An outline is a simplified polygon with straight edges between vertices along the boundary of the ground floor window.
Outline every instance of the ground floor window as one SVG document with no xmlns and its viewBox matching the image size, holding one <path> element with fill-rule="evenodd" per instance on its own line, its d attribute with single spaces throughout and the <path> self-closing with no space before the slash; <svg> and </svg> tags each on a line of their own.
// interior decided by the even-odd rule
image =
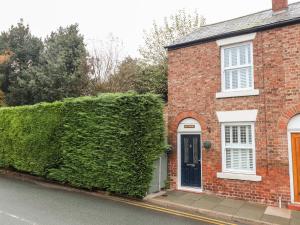
<svg viewBox="0 0 300 225">
<path fill-rule="evenodd" d="M 254 127 L 254 123 L 222 123 L 222 164 L 223 172 L 245 173 L 254 174 L 255 172 L 255 150 Z"/>
</svg>

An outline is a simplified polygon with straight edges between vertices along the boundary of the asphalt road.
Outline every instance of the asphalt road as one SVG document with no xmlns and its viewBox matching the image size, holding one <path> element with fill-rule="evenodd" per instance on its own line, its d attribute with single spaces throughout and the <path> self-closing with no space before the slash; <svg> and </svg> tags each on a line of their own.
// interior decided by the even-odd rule
<svg viewBox="0 0 300 225">
<path fill-rule="evenodd" d="M 86 194 L 54 189 L 45 187 L 29 182 L 14 179 L 0 176 L 0 225 L 202 225 L 211 223 L 186 218 L 141 207 L 94 196 L 91 196 Z"/>
</svg>

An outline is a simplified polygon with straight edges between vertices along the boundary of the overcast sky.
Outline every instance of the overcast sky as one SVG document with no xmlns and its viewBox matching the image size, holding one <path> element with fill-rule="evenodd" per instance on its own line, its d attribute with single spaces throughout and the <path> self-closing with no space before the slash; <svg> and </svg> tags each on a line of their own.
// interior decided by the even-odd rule
<svg viewBox="0 0 300 225">
<path fill-rule="evenodd" d="M 271 0 L 8 0 L 1 2 L 0 27 L 0 31 L 7 30 L 12 24 L 16 24 L 21 17 L 30 25 L 32 33 L 38 36 L 43 37 L 60 26 L 65 26 L 74 23 L 79 23 L 81 33 L 85 36 L 86 41 L 89 46 L 101 40 L 106 39 L 110 32 L 112 33 L 123 41 L 125 52 L 134 56 L 138 56 L 137 49 L 143 42 L 143 30 L 151 28 L 153 20 L 162 21 L 164 17 L 184 8 L 190 11 L 198 10 L 198 12 L 206 18 L 207 24 L 221 21 L 271 8 Z M 289 3 L 296 2 L 300 0 L 289 0 Z"/>
</svg>

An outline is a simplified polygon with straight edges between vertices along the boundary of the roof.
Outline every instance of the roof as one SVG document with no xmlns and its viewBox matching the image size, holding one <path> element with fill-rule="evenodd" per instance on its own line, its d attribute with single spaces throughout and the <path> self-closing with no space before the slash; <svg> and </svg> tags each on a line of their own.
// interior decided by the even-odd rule
<svg viewBox="0 0 300 225">
<path fill-rule="evenodd" d="M 231 37 L 237 35 L 249 33 L 263 30 L 270 29 L 281 26 L 285 26 L 291 24 L 300 23 L 300 1 L 289 5 L 288 9 L 280 12 L 274 13 L 272 9 L 263 11 L 249 15 L 225 21 L 209 25 L 203 26 L 195 31 L 189 34 L 184 37 L 179 39 L 170 45 L 165 48 L 174 49 L 188 46 L 210 41 L 215 40 L 222 38 Z"/>
</svg>

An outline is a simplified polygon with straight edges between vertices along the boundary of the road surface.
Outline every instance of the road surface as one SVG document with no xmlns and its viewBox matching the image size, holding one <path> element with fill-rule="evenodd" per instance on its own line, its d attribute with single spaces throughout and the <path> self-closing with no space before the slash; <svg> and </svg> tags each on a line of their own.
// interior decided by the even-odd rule
<svg viewBox="0 0 300 225">
<path fill-rule="evenodd" d="M 0 176 L 0 224 L 3 225 L 193 225 L 216 224 L 223 224 L 220 222 L 210 223 L 206 221 L 197 220 L 174 215 L 156 210 L 139 206 L 139 205 L 125 203 L 81 193 L 55 189 L 46 187 L 36 184 L 11 178 Z"/>
</svg>

